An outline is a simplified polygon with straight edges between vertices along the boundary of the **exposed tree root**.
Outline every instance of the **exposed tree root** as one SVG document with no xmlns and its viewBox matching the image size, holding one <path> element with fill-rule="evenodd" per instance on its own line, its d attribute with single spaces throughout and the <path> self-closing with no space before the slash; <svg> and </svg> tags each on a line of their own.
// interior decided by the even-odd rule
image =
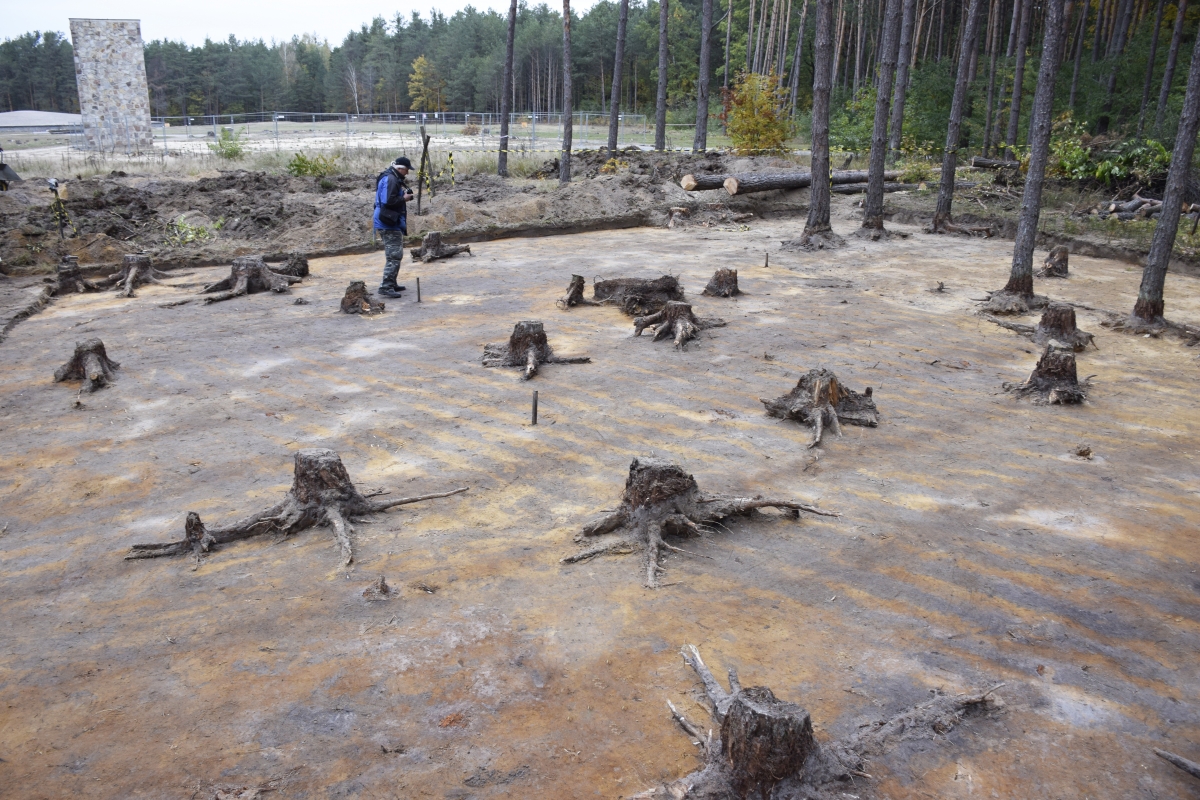
<svg viewBox="0 0 1200 800">
<path fill-rule="evenodd" d="M 1052 248 L 1045 260 L 1041 269 L 1034 276 L 1040 278 L 1069 278 L 1068 264 L 1069 260 L 1069 249 L 1064 245 L 1059 245 Z"/>
<path fill-rule="evenodd" d="M 980 312 L 987 314 L 1016 315 L 1027 314 L 1034 310 L 1043 308 L 1050 303 L 1047 297 L 1031 294 L 1027 295 L 1002 290 L 990 293 L 980 306 Z"/>
<path fill-rule="evenodd" d="M 1111 312 L 1106 312 L 1107 318 L 1101 321 L 1101 325 L 1112 330 L 1137 335 L 1146 335 L 1156 338 L 1166 335 L 1179 337 L 1189 346 L 1195 346 L 1200 345 L 1200 327 L 1179 323 L 1175 323 L 1161 317 L 1151 322 L 1132 315 L 1124 316 Z"/>
<path fill-rule="evenodd" d="M 668 302 L 684 300 L 684 293 L 676 277 L 669 275 L 665 275 L 653 280 L 630 278 L 620 278 L 604 280 L 595 280 L 593 286 L 593 299 L 599 303 L 618 306 L 625 314 L 636 316 L 656 313 L 664 307 Z"/>
<path fill-rule="evenodd" d="M 693 477 L 678 466 L 658 459 L 636 458 L 631 463 L 622 502 L 619 508 L 586 525 L 575 539 L 581 543 L 598 536 L 624 531 L 622 535 L 598 542 L 562 559 L 562 563 L 574 563 L 605 554 L 624 554 L 642 550 L 642 568 L 646 588 L 658 588 L 662 567 L 660 561 L 663 551 L 688 552 L 664 541 L 665 536 L 702 535 L 727 518 L 738 515 L 747 515 L 760 508 L 771 507 L 788 510 L 798 517 L 800 511 L 836 518 L 838 514 L 791 501 L 702 495 Z"/>
<path fill-rule="evenodd" d="M 982 236 L 989 239 L 995 235 L 994 227 L 988 225 L 970 226 L 965 226 L 955 223 L 949 218 L 940 220 L 935 217 L 931 225 L 925 231 L 929 233 L 962 235 L 969 237 Z"/>
<path fill-rule="evenodd" d="M 988 315 L 984 315 L 989 321 L 1025 336 L 1039 345 L 1045 345 L 1055 341 L 1067 346 L 1077 352 L 1082 351 L 1090 344 L 1095 346 L 1093 334 L 1080 330 L 1076 326 L 1076 317 L 1074 307 L 1066 304 L 1050 303 L 1046 308 L 1037 326 L 1008 322 Z"/>
<path fill-rule="evenodd" d="M 80 392 L 93 392 L 108 385 L 114 378 L 113 371 L 119 368 L 120 364 L 108 358 L 103 342 L 98 337 L 77 343 L 72 358 L 54 373 L 55 382 L 70 380 L 83 380 Z"/>
<path fill-rule="evenodd" d="M 89 288 L 100 290 L 115 288 L 121 297 L 134 297 L 136 288 L 147 283 L 166 285 L 162 279 L 171 277 L 165 273 L 153 268 L 150 257 L 145 255 L 124 255 L 122 270 L 97 280 L 86 282 Z"/>
<path fill-rule="evenodd" d="M 287 293 L 292 283 L 301 282 L 301 278 L 274 272 L 268 267 L 260 256 L 246 256 L 233 259 L 230 277 L 204 287 L 200 293 L 213 295 L 204 299 L 204 303 L 208 304 L 230 299 L 259 291 L 270 291 L 278 293 Z"/>
<path fill-rule="evenodd" d="M 825 369 L 814 369 L 802 376 L 794 389 L 787 394 L 773 400 L 761 399 L 769 416 L 784 419 L 792 419 L 813 427 L 815 435 L 807 447 L 811 448 L 819 445 L 826 427 L 836 435 L 841 435 L 839 422 L 876 428 L 880 419 L 870 386 L 861 394 L 849 389 L 842 384 L 834 373 Z"/>
<path fill-rule="evenodd" d="M 691 304 L 673 301 L 667 303 L 659 312 L 645 316 L 634 317 L 635 336 L 640 336 L 644 329 L 654 325 L 653 341 L 659 341 L 668 337 L 672 338 L 676 348 L 685 350 L 687 341 L 696 338 L 701 330 L 726 326 L 726 321 L 714 318 L 698 318 L 693 314 Z"/>
<path fill-rule="evenodd" d="M 718 268 L 701 294 L 714 297 L 731 297 L 741 294 L 738 284 L 738 274 L 736 270 L 725 268 Z"/>
<path fill-rule="evenodd" d="M 1035 368 L 1024 383 L 1018 384 L 1007 382 L 1002 385 L 1005 391 L 1011 391 L 1019 397 L 1033 396 L 1037 404 L 1076 404 L 1084 402 L 1087 398 L 1088 383 L 1091 376 L 1082 382 L 1078 381 L 1075 356 L 1072 349 L 1052 343 L 1047 345 Z"/>
<path fill-rule="evenodd" d="M 590 363 L 590 357 L 559 357 L 554 355 L 545 333 L 543 323 L 539 321 L 523 321 L 516 324 L 508 342 L 494 343 L 485 345 L 483 363 L 484 367 L 520 367 L 524 369 L 523 379 L 528 380 L 538 373 L 540 364 L 571 364 Z"/>
<path fill-rule="evenodd" d="M 374 299 L 372 294 L 367 288 L 364 281 L 353 281 L 349 285 L 340 303 L 340 309 L 342 313 L 353 314 L 372 315 L 382 313 L 385 309 L 385 303 Z"/>
<path fill-rule="evenodd" d="M 820 250 L 837 249 L 845 246 L 846 242 L 844 238 L 836 234 L 830 229 L 805 232 L 799 239 L 783 241 L 782 246 L 784 250 L 811 252 Z"/>
<path fill-rule="evenodd" d="M 412 258 L 427 263 L 434 260 L 453 256 L 464 252 L 471 255 L 470 245 L 450 245 L 442 243 L 441 232 L 431 231 L 424 235 L 421 246 L 410 250 Z"/>
<path fill-rule="evenodd" d="M 1156 755 L 1196 778 L 1200 778 L 1200 764 L 1181 757 L 1170 752 L 1155 748 L 1154 751 Z"/>
<path fill-rule="evenodd" d="M 279 504 L 226 526 L 208 529 L 194 511 L 187 514 L 184 540 L 169 543 L 133 545 L 124 559 L 129 560 L 192 554 L 198 559 L 220 545 L 264 534 L 291 535 L 317 525 L 330 525 L 341 548 L 345 566 L 354 560 L 350 536 L 354 531 L 350 518 L 380 512 L 392 507 L 467 492 L 466 486 L 447 492 L 385 500 L 371 500 L 355 488 L 340 458 L 334 451 L 326 449 L 302 449 L 295 453 L 293 486 Z"/>
<path fill-rule="evenodd" d="M 907 239 L 910 234 L 903 232 L 890 230 L 884 227 L 881 219 L 877 225 L 869 225 L 866 223 L 854 230 L 852 234 L 855 238 L 864 239 L 871 241 L 889 240 L 893 238 Z"/>
<path fill-rule="evenodd" d="M 572 275 L 567 289 L 567 293 L 556 302 L 559 308 L 565 310 L 578 305 L 601 305 L 601 303 L 584 298 L 585 279 L 580 275 Z"/>
<path fill-rule="evenodd" d="M 943 737 L 967 716 L 998 708 L 1000 703 L 989 698 L 1003 683 L 985 692 L 952 696 L 940 695 L 893 718 L 873 723 L 844 738 L 823 745 L 814 735 L 810 714 L 799 705 L 777 699 L 769 687 L 742 687 L 735 670 L 729 669 L 729 692 L 719 684 L 693 644 L 683 648 L 682 657 L 702 681 L 720 735 L 714 741 L 711 727 L 694 724 L 668 700 L 671 716 L 700 749 L 705 766 L 685 777 L 636 795 L 630 799 L 719 800 L 754 798 L 804 798 L 808 800 L 831 800 L 842 796 L 855 778 L 872 779 L 866 771 L 868 757 L 885 754 L 897 741 Z"/>
</svg>

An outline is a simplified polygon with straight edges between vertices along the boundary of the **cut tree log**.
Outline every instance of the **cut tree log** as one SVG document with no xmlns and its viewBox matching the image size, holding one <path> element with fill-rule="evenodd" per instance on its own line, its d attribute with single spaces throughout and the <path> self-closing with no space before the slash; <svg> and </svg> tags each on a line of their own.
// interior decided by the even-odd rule
<svg viewBox="0 0 1200 800">
<path fill-rule="evenodd" d="M 862 395 L 845 387 L 833 372 L 822 368 L 811 370 L 801 377 L 795 388 L 787 394 L 773 400 L 761 399 L 769 416 L 782 419 L 792 419 L 812 427 L 815 434 L 807 447 L 812 448 L 821 443 L 824 430 L 828 427 L 836 435 L 841 435 L 839 422 L 876 428 L 880 419 L 873 397 L 873 390 L 869 386 Z"/>
<path fill-rule="evenodd" d="M 793 501 L 722 496 L 704 496 L 700 491 L 694 477 L 675 464 L 652 458 L 635 458 L 631 463 L 622 502 L 618 508 L 585 526 L 575 540 L 580 543 L 602 536 L 607 537 L 575 554 L 562 559 L 562 563 L 574 563 L 604 554 L 625 554 L 639 550 L 643 552 L 642 565 L 646 588 L 658 588 L 662 568 L 660 560 L 664 551 L 687 552 L 665 542 L 664 536 L 700 535 L 715 530 L 714 526 L 732 516 L 749 514 L 760 508 L 772 507 L 789 511 L 797 518 L 800 511 L 836 518 L 838 514 Z"/>
<path fill-rule="evenodd" d="M 736 669 L 728 669 L 729 691 L 721 686 L 693 644 L 682 648 L 683 659 L 699 677 L 710 704 L 714 725 L 698 725 L 687 718 L 670 700 L 666 701 L 673 719 L 700 749 L 705 766 L 685 777 L 632 796 L 629 800 L 747 800 L 751 798 L 834 798 L 847 794 L 839 790 L 855 787 L 857 797 L 862 794 L 859 780 L 873 777 L 864 771 L 867 757 L 884 754 L 901 741 L 942 739 L 968 715 L 980 714 L 1000 705 L 989 698 L 1004 683 L 984 692 L 953 696 L 939 695 L 892 718 L 863 725 L 844 738 L 823 744 L 815 737 L 810 714 L 799 705 L 778 699 L 768 687 L 742 687 Z M 713 741 L 712 728 L 719 730 L 719 738 Z"/>
<path fill-rule="evenodd" d="M 587 300 L 584 296 L 585 280 L 582 275 L 572 275 L 565 295 L 557 301 L 558 307 L 565 310 L 578 305 L 600 305 L 602 304 L 591 300 Z"/>
<path fill-rule="evenodd" d="M 152 267 L 150 256 L 138 254 L 124 256 L 122 270 L 98 280 L 88 282 L 89 288 L 100 290 L 114 288 L 118 291 L 119 296 L 129 298 L 135 296 L 135 291 L 138 286 L 149 283 L 165 285 L 163 279 L 171 276 Z"/>
<path fill-rule="evenodd" d="M 1170 752 L 1155 748 L 1154 749 L 1155 754 L 1161 758 L 1196 778 L 1200 778 L 1200 764 L 1189 760 Z"/>
<path fill-rule="evenodd" d="M 1046 346 L 1035 368 L 1024 383 L 1016 384 L 1005 382 L 1001 387 L 1021 398 L 1032 395 L 1036 404 L 1078 404 L 1086 401 L 1089 377 L 1082 382 L 1078 381 L 1076 360 L 1073 349 L 1053 342 Z"/>
<path fill-rule="evenodd" d="M 79 260 L 77 256 L 69 255 L 64 255 L 57 266 L 55 295 L 62 295 L 73 293 L 85 293 L 91 288 L 82 276 L 79 265 Z"/>
<path fill-rule="evenodd" d="M 728 176 L 723 183 L 724 189 L 732 196 L 782 189 L 787 190 L 809 187 L 811 183 L 811 172 L 768 173 L 753 173 Z M 837 170 L 832 172 L 830 185 L 865 184 L 868 179 L 868 171 Z M 900 175 L 899 171 L 888 171 L 884 173 L 884 180 L 897 181 Z"/>
<path fill-rule="evenodd" d="M 554 355 L 547 338 L 543 323 L 539 321 L 521 321 L 516 324 L 508 342 L 495 343 L 484 345 L 483 366 L 488 367 L 520 367 L 524 369 L 522 380 L 528 380 L 538 373 L 540 364 L 571 364 L 590 363 L 590 357 L 561 357 Z"/>
<path fill-rule="evenodd" d="M 738 274 L 736 270 L 725 268 L 718 268 L 703 291 L 703 295 L 715 297 L 731 297 L 741 294 L 738 284 Z"/>
<path fill-rule="evenodd" d="M 694 174 L 684 175 L 680 182 L 681 187 L 686 191 L 706 191 L 719 189 L 723 188 L 724 182 L 728 176 L 724 174 L 705 174 Z"/>
<path fill-rule="evenodd" d="M 971 166 L 976 168 L 989 169 L 1019 170 L 1021 165 L 1020 161 L 1012 161 L 976 156 L 972 158 Z"/>
<path fill-rule="evenodd" d="M 645 328 L 655 326 L 652 342 L 672 337 L 676 348 L 685 350 L 687 341 L 697 337 L 700 330 L 726 326 L 725 321 L 713 318 L 701 319 L 694 315 L 691 305 L 683 302 L 670 301 L 659 312 L 645 316 L 634 317 L 635 336 L 640 336 Z"/>
<path fill-rule="evenodd" d="M 119 368 L 119 364 L 108 357 L 103 342 L 98 337 L 81 342 L 77 342 L 71 359 L 54 372 L 54 382 L 62 382 L 68 380 L 83 380 L 80 392 L 93 392 L 108 385 L 114 378 L 113 371 Z"/>
<path fill-rule="evenodd" d="M 1037 326 L 1009 322 L 985 315 L 986 318 L 996 324 L 1025 336 L 1035 343 L 1045 346 L 1052 342 L 1057 342 L 1077 352 L 1083 351 L 1090 344 L 1095 346 L 1094 335 L 1077 328 L 1075 310 L 1070 304 L 1051 303 L 1045 310 Z"/>
<path fill-rule="evenodd" d="M 310 273 L 308 259 L 302 254 L 297 252 L 287 253 L 285 261 L 280 264 L 268 265 L 273 271 L 279 274 L 300 278 L 308 277 Z"/>
<path fill-rule="evenodd" d="M 670 275 L 664 275 L 652 280 L 633 278 L 619 278 L 593 281 L 593 299 L 599 303 L 615 305 L 628 315 L 642 315 L 654 313 L 662 309 L 669 301 L 684 301 L 684 293 L 679 284 L 678 279 Z"/>
<path fill-rule="evenodd" d="M 1042 269 L 1037 272 L 1035 277 L 1046 278 L 1068 278 L 1069 248 L 1064 245 L 1057 245 L 1050 250 L 1043 264 Z"/>
<path fill-rule="evenodd" d="M 436 231 L 430 231 L 424 235 L 421 246 L 410 250 L 411 255 L 413 259 L 418 259 L 424 263 L 439 259 L 453 256 L 464 252 L 471 254 L 470 245 L 449 245 L 442 242 L 441 233 Z"/>
<path fill-rule="evenodd" d="M 469 489 L 462 487 L 446 492 L 386 500 L 372 500 L 378 493 L 364 496 L 354 486 L 339 456 L 333 450 L 315 448 L 296 451 L 294 458 L 294 475 L 292 487 L 280 503 L 229 525 L 208 529 L 195 511 L 187 514 L 184 540 L 169 543 L 133 545 L 124 559 L 130 560 L 193 554 L 197 560 L 220 545 L 265 534 L 288 536 L 317 525 L 327 525 L 332 527 L 347 567 L 354 560 L 350 535 L 353 531 L 352 517 L 377 513 L 396 506 L 463 493 Z"/>
<path fill-rule="evenodd" d="M 373 315 L 381 313 L 385 310 L 385 303 L 374 299 L 372 294 L 367 288 L 364 281 L 353 281 L 349 285 L 340 303 L 341 313 L 352 314 Z"/>
<path fill-rule="evenodd" d="M 234 259 L 229 277 L 204 287 L 199 294 L 212 294 L 203 301 L 206 305 L 212 303 L 230 299 L 259 291 L 270 291 L 278 293 L 287 293 L 292 283 L 301 282 L 301 278 L 274 272 L 266 265 L 261 256 L 243 256 Z"/>
</svg>

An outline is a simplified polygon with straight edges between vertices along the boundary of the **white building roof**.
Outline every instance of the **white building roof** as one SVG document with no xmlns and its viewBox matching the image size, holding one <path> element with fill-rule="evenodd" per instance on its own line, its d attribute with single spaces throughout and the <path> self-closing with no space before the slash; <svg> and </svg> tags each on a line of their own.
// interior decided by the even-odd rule
<svg viewBox="0 0 1200 800">
<path fill-rule="evenodd" d="M 0 112 L 0 128 L 25 128 L 44 127 L 77 126 L 82 124 L 82 118 L 80 114 L 74 114 L 29 110 L 18 110 L 20 111 Z"/>
</svg>

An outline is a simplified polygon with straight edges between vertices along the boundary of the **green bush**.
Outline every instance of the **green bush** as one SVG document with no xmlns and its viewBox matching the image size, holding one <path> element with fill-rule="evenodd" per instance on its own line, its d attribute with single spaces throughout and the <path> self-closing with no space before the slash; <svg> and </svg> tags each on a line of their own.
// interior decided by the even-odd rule
<svg viewBox="0 0 1200 800">
<path fill-rule="evenodd" d="M 182 215 L 178 218 L 170 221 L 166 224 L 166 243 L 173 247 L 181 247 L 194 242 L 206 241 L 211 238 L 210 231 L 204 226 L 197 226 L 188 224 Z"/>
<path fill-rule="evenodd" d="M 1088 136 L 1084 125 L 1074 121 L 1068 112 L 1056 120 L 1051 144 L 1050 175 L 1064 179 L 1088 182 L 1095 181 L 1111 187 L 1129 183 L 1152 184 L 1164 179 L 1170 163 L 1170 154 L 1159 141 L 1146 139 L 1114 140 Z"/>
<path fill-rule="evenodd" d="M 288 163 L 286 168 L 289 175 L 296 177 L 310 177 L 325 178 L 336 173 L 338 169 L 337 164 L 338 155 L 318 155 L 310 158 L 298 151 Z"/>
<path fill-rule="evenodd" d="M 929 162 L 924 160 L 906 160 L 897 164 L 896 167 L 900 172 L 899 179 L 901 183 L 917 184 L 931 180 L 933 176 L 933 170 Z"/>
<path fill-rule="evenodd" d="M 235 131 L 223 128 L 216 142 L 209 143 L 208 148 L 219 157 L 230 160 L 241 159 L 245 154 L 245 144 L 240 140 L 240 136 Z"/>
<path fill-rule="evenodd" d="M 870 150 L 873 129 L 876 92 L 873 86 L 861 90 L 847 102 L 834 104 L 834 109 L 830 116 L 830 146 L 834 150 L 861 152 Z"/>
</svg>

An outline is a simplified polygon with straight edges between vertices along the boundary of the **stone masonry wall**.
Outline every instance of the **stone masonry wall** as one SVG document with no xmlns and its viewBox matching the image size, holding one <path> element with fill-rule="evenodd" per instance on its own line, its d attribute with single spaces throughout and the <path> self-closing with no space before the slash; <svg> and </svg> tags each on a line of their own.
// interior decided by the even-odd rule
<svg viewBox="0 0 1200 800">
<path fill-rule="evenodd" d="M 79 99 L 85 138 L 88 149 L 135 153 L 153 147 L 148 88 L 139 20 L 72 19 L 70 23 Z"/>
</svg>

